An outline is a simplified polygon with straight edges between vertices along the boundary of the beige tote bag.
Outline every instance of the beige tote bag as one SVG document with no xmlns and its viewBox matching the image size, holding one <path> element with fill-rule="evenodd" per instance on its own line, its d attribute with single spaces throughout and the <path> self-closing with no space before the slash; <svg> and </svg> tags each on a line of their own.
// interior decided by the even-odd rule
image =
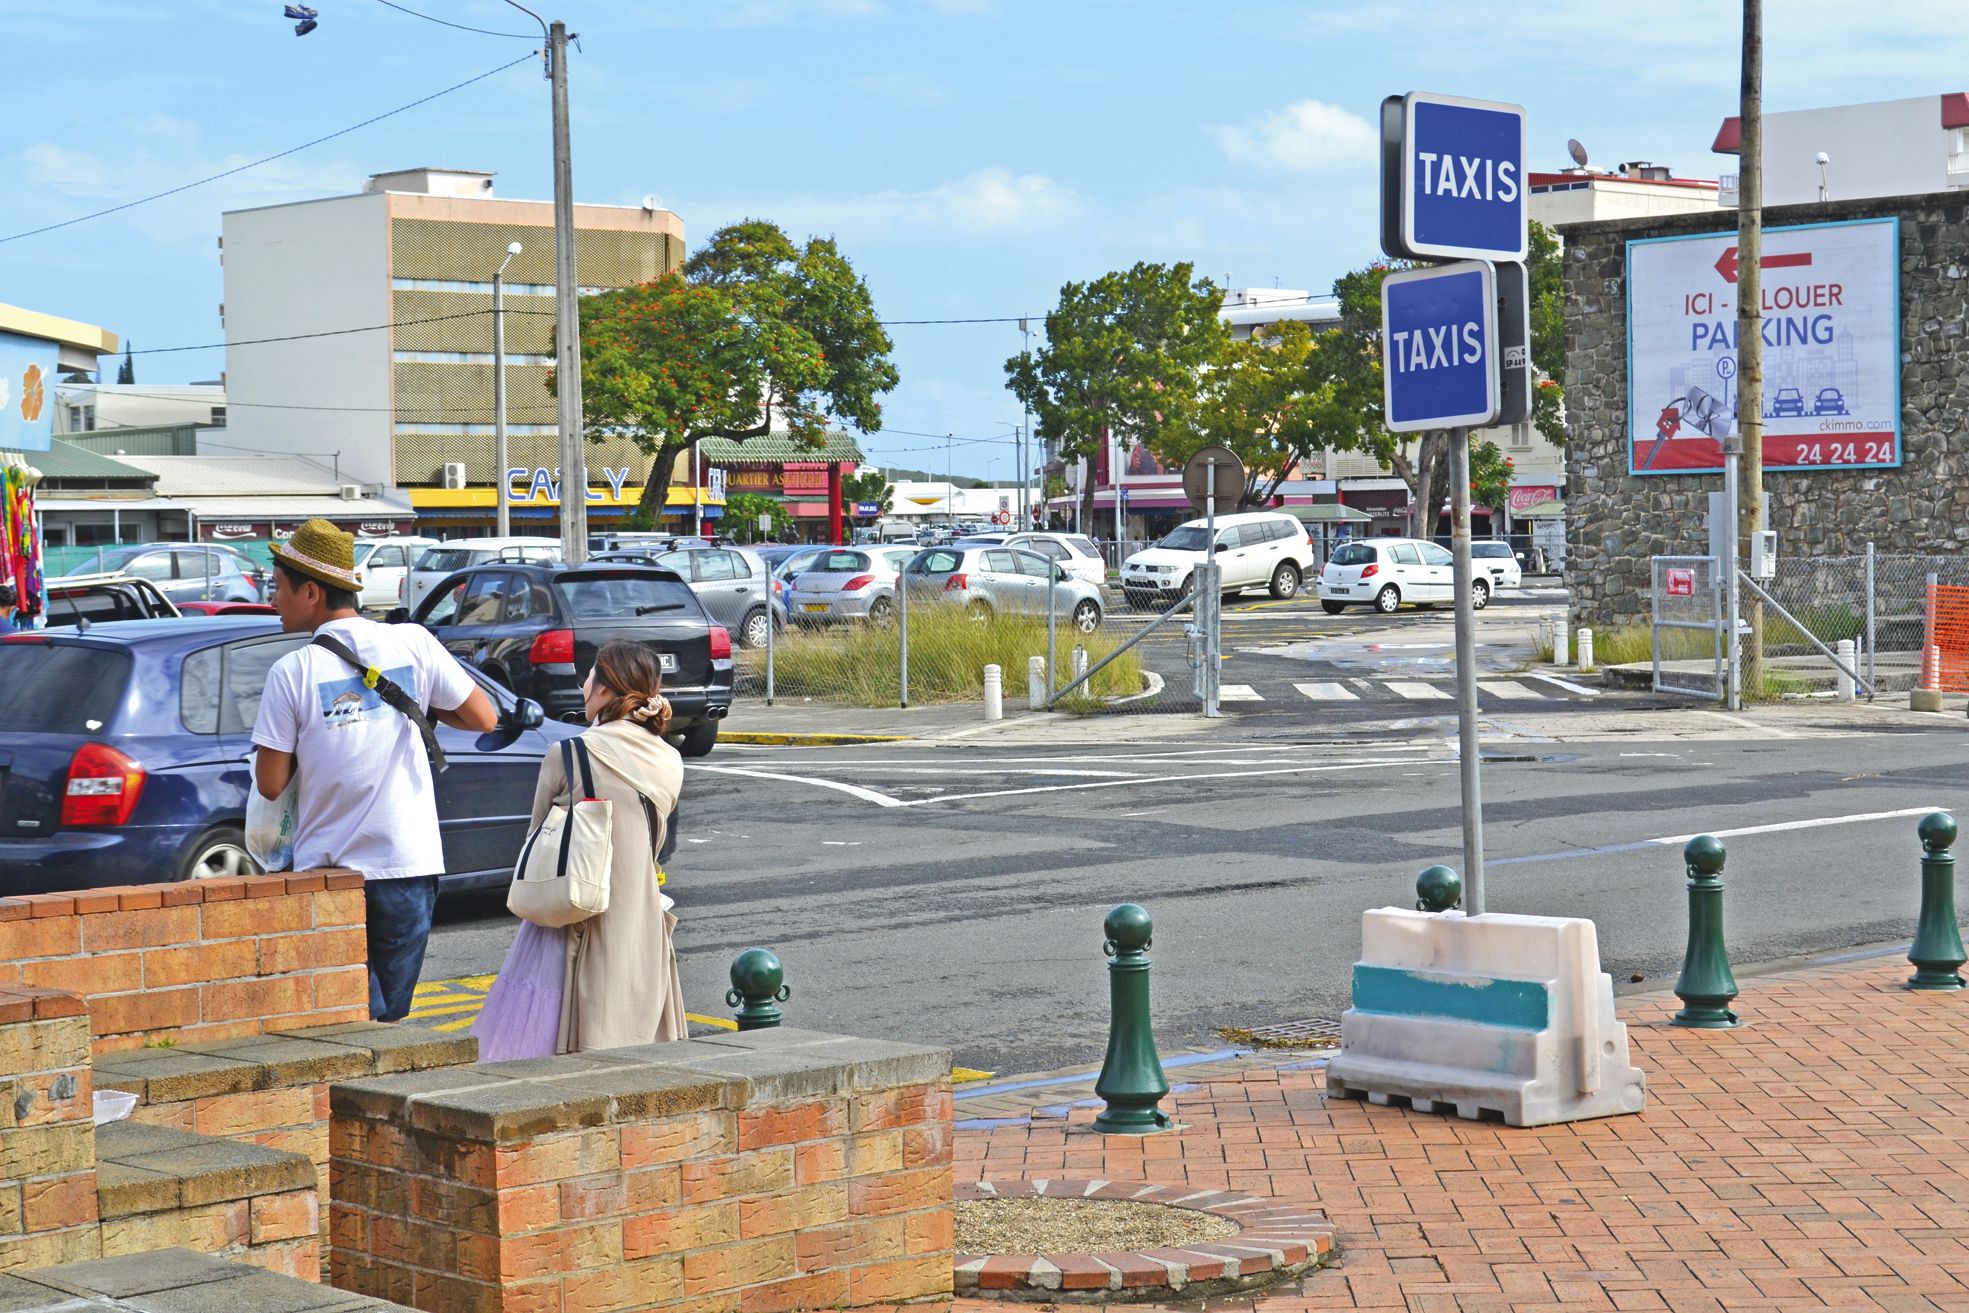
<svg viewBox="0 0 1969 1313">
<path fill-rule="evenodd" d="M 507 896 L 507 907 L 515 916 L 547 928 L 565 928 L 608 910 L 612 847 L 612 803 L 595 795 L 590 756 L 579 735 L 561 743 L 569 801 L 554 804 L 523 846 Z M 575 791 L 578 763 L 580 792 Z"/>
</svg>

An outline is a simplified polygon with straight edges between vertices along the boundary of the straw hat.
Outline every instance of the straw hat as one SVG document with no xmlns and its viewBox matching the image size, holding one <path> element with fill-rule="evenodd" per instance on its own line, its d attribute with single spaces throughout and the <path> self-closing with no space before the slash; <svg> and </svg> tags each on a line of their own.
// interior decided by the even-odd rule
<svg viewBox="0 0 1969 1313">
<path fill-rule="evenodd" d="M 278 563 L 318 583 L 355 592 L 360 591 L 361 580 L 354 564 L 354 536 L 338 528 L 328 520 L 317 518 L 308 521 L 293 533 L 286 543 L 274 543 L 269 550 Z"/>
</svg>

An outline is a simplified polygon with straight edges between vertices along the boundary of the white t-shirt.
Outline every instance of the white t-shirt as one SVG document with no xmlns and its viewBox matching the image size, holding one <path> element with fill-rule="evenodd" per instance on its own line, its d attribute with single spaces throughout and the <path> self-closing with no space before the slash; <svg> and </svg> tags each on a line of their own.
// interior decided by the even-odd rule
<svg viewBox="0 0 1969 1313">
<path fill-rule="evenodd" d="M 311 644 L 285 655 L 271 668 L 252 734 L 254 744 L 295 754 L 297 779 L 293 869 L 334 866 L 357 870 L 372 880 L 443 874 L 444 864 L 431 768 L 417 726 L 363 685 L 361 673 L 335 654 Z M 317 631 L 337 637 L 365 662 L 377 666 L 427 710 L 452 710 L 462 705 L 476 686 L 461 664 L 426 630 L 414 624 L 386 625 L 358 617 L 330 621 Z"/>
</svg>

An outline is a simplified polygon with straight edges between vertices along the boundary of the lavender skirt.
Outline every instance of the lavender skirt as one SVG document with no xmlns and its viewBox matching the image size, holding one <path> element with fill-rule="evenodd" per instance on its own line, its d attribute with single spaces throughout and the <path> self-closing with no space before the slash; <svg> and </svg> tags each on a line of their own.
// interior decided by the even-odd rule
<svg viewBox="0 0 1969 1313">
<path fill-rule="evenodd" d="M 480 1062 L 494 1062 L 555 1055 L 558 1047 L 566 972 L 566 930 L 523 922 L 472 1029 L 480 1044 Z"/>
</svg>

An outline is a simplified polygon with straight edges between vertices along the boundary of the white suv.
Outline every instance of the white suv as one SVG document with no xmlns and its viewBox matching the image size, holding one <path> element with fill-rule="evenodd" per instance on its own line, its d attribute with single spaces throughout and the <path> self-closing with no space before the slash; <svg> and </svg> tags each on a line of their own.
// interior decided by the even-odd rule
<svg viewBox="0 0 1969 1313">
<path fill-rule="evenodd" d="M 425 549 L 415 560 L 405 576 L 401 592 L 402 605 L 412 610 L 437 583 L 458 570 L 495 561 L 511 561 L 531 564 L 558 563 L 563 559 L 560 540 L 556 538 L 516 536 L 454 540 L 435 544 Z"/>
<path fill-rule="evenodd" d="M 1420 539 L 1378 538 L 1345 543 L 1336 549 L 1318 580 L 1317 593 L 1326 614 L 1338 614 L 1351 605 L 1366 605 L 1389 614 L 1405 603 L 1421 606 L 1454 602 L 1453 554 L 1444 546 Z M 1485 608 L 1495 587 L 1490 575 L 1480 567 L 1472 581 L 1472 602 L 1475 609 Z"/>
<path fill-rule="evenodd" d="M 1313 553 L 1305 528 L 1297 518 L 1280 512 L 1250 512 L 1217 517 L 1217 562 L 1222 572 L 1222 591 L 1227 597 L 1252 587 L 1265 586 L 1276 599 L 1296 596 L 1304 578 L 1313 571 Z M 1152 546 L 1127 558 L 1121 572 L 1121 586 L 1128 603 L 1138 609 L 1164 604 L 1188 595 L 1194 588 L 1194 567 L 1204 563 L 1208 541 L 1205 519 L 1185 523 Z"/>
</svg>

